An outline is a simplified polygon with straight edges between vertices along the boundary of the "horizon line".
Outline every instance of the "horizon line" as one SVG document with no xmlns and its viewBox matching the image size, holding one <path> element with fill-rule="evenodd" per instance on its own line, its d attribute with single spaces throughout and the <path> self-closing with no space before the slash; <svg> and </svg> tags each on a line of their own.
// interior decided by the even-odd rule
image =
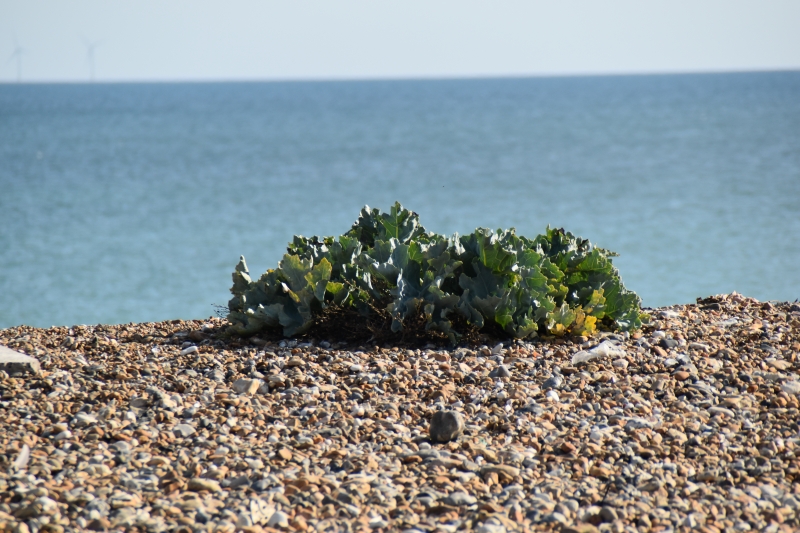
<svg viewBox="0 0 800 533">
<path fill-rule="evenodd" d="M 63 79 L 17 81 L 11 80 L 0 80 L 0 85 L 81 85 L 104 84 L 156 84 L 160 83 L 171 84 L 200 83 L 306 83 L 351 82 L 414 81 L 444 81 L 506 79 L 567 78 L 596 77 L 624 77 L 686 75 L 781 73 L 800 72 L 800 66 L 793 67 L 691 70 L 687 69 L 640 71 L 588 71 L 533 73 L 438 75 L 357 76 L 305 77 L 275 77 L 249 78 L 245 77 L 217 78 L 170 78 L 112 79 L 79 80 Z"/>
</svg>

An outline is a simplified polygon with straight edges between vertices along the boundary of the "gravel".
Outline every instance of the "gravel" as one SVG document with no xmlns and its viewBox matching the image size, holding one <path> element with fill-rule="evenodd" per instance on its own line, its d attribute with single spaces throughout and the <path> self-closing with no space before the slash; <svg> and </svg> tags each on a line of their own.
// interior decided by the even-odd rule
<svg viewBox="0 0 800 533">
<path fill-rule="evenodd" d="M 218 319 L 139 324 L 35 328 L 23 326 L 0 331 L 0 345 L 38 359 L 39 373 L 0 372 L 0 531 L 30 532 L 126 529 L 144 531 L 521 531 L 556 530 L 567 531 L 793 531 L 800 527 L 800 402 L 800 308 L 795 304 L 758 301 L 735 294 L 710 297 L 697 304 L 651 310 L 652 322 L 634 335 L 603 333 L 591 338 L 548 338 L 464 347 L 345 346 L 335 339 L 270 342 L 222 337 L 224 322 Z M 454 421 L 458 430 L 440 438 L 435 436 Z"/>
</svg>

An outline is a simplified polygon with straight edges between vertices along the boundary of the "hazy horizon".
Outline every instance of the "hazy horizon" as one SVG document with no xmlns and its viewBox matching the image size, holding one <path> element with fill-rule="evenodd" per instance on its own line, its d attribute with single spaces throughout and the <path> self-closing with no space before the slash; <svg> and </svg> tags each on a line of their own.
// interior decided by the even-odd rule
<svg viewBox="0 0 800 533">
<path fill-rule="evenodd" d="M 108 85 L 121 84 L 198 84 L 255 83 L 312 83 L 410 81 L 430 81 L 485 80 L 553 78 L 575 78 L 618 77 L 694 75 L 780 73 L 781 72 L 800 72 L 800 67 L 781 69 L 720 70 L 644 72 L 575 73 L 541 74 L 478 75 L 426 76 L 367 77 L 315 78 L 277 78 L 271 79 L 255 78 L 251 79 L 243 78 L 219 79 L 152 79 L 118 80 L 41 80 L 20 81 L 0 80 L 0 85 L 77 85 L 104 84 Z"/>
<path fill-rule="evenodd" d="M 800 35 L 794 24 L 800 17 L 800 3 L 783 0 L 766 4 L 741 0 L 694 3 L 684 0 L 641 3 L 633 0 L 610 0 L 601 4 L 575 0 L 557 4 L 514 0 L 493 6 L 476 0 L 424 2 L 413 0 L 400 4 L 377 3 L 364 0 L 343 0 L 334 4 L 311 0 L 302 4 L 238 0 L 222 6 L 208 1 L 160 3 L 153 0 L 109 4 L 95 0 L 73 2 L 0 0 L 0 83 L 128 82 L 203 82 L 509 78 L 772 71 L 800 71 Z"/>
</svg>

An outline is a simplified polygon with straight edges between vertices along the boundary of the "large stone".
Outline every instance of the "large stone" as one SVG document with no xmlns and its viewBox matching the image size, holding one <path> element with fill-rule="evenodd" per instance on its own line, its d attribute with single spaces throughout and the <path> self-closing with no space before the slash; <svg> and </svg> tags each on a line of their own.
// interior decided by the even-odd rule
<svg viewBox="0 0 800 533">
<path fill-rule="evenodd" d="M 10 376 L 18 376 L 26 374 L 38 375 L 40 371 L 40 364 L 38 360 L 33 357 L 26 355 L 10 349 L 4 346 L 0 345 L 0 370 L 4 371 Z"/>
<path fill-rule="evenodd" d="M 281 511 L 275 511 L 269 519 L 267 525 L 270 527 L 276 527 L 289 528 L 289 518 L 287 514 Z"/>
<path fill-rule="evenodd" d="M 178 424 L 173 427 L 173 432 L 177 438 L 178 437 L 184 438 L 189 437 L 196 432 L 194 427 L 188 424 Z"/>
<path fill-rule="evenodd" d="M 205 490 L 211 492 L 218 492 L 222 490 L 218 482 L 214 480 L 202 478 L 193 478 L 188 482 L 187 489 L 189 491 L 197 492 Z"/>
<path fill-rule="evenodd" d="M 233 389 L 238 393 L 251 395 L 255 393 L 259 388 L 263 381 L 256 379 L 243 379 L 245 378 L 236 380 L 233 384 Z"/>
<path fill-rule="evenodd" d="M 464 421 L 463 417 L 459 412 L 453 411 L 438 411 L 433 416 L 430 425 L 429 431 L 431 440 L 435 442 L 448 442 L 458 437 L 462 432 L 464 428 Z"/>
<path fill-rule="evenodd" d="M 454 506 L 468 506 L 477 503 L 477 499 L 465 492 L 458 491 L 452 493 L 444 498 L 442 499 L 443 503 Z"/>
<path fill-rule="evenodd" d="M 781 386 L 782 390 L 788 394 L 800 395 L 800 382 L 793 380 L 784 382 Z"/>
</svg>

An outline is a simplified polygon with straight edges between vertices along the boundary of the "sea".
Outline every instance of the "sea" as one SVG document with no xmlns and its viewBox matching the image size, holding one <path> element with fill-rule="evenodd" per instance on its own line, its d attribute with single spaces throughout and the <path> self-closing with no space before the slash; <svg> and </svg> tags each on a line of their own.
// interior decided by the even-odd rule
<svg viewBox="0 0 800 533">
<path fill-rule="evenodd" d="M 417 213 L 426 229 L 444 234 L 467 233 L 478 227 L 513 228 L 530 238 L 550 227 L 561 227 L 620 254 L 614 261 L 626 286 L 640 295 L 646 307 L 693 303 L 700 297 L 735 291 L 762 300 L 794 301 L 800 297 L 800 72 L 712 74 L 317 82 L 22 84 L 0 84 L 0 328 L 22 325 L 40 326 L 206 319 L 230 299 L 231 272 L 243 254 L 254 277 L 277 265 L 293 235 L 340 235 L 348 230 L 365 204 L 387 210 L 396 200 Z"/>
</svg>

